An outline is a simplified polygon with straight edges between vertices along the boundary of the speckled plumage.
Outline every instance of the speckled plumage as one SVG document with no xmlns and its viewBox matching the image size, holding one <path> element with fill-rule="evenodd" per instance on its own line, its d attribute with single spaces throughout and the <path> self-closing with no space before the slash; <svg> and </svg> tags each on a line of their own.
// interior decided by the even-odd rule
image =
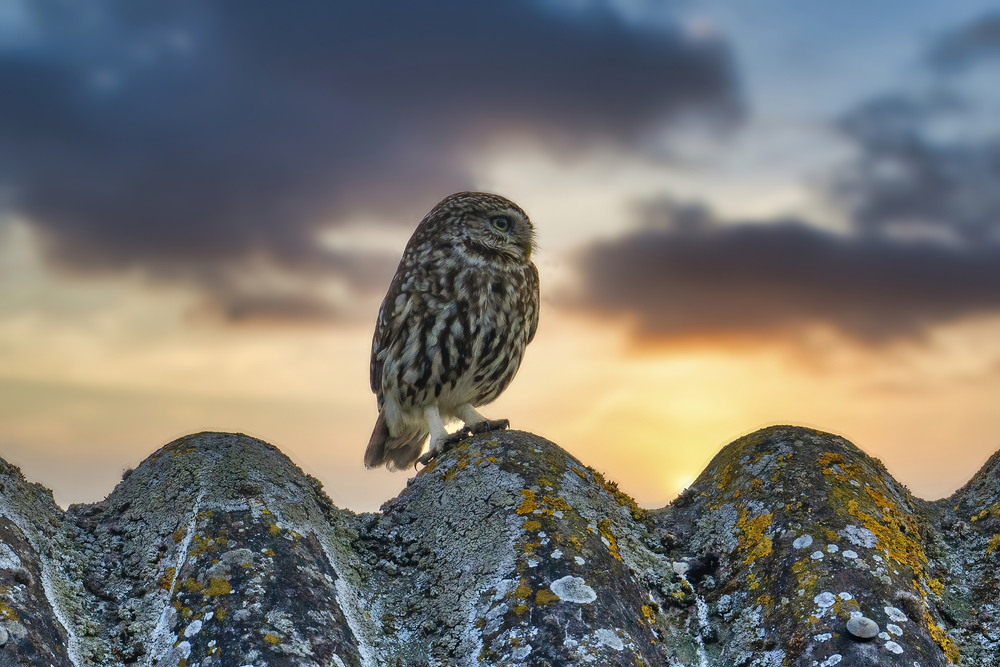
<svg viewBox="0 0 1000 667">
<path fill-rule="evenodd" d="M 438 451 L 448 436 L 442 422 L 460 418 L 468 428 L 488 422 L 474 408 L 494 401 L 511 382 L 537 327 L 539 304 L 538 272 L 531 260 L 535 232 L 525 212 L 510 200 L 494 194 L 463 192 L 445 198 L 425 216 L 410 239 L 381 306 L 373 339 L 370 380 L 380 413 L 365 454 L 366 467 L 385 465 L 390 469 L 405 469 L 417 460 L 429 433 L 431 453 Z"/>
</svg>

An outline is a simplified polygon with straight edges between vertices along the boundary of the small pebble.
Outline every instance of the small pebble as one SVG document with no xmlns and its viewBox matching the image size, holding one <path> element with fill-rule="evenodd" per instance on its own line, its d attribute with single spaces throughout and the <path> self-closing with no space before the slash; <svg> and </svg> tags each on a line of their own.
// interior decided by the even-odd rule
<svg viewBox="0 0 1000 667">
<path fill-rule="evenodd" d="M 879 626 L 872 620 L 863 616 L 854 616 L 847 623 L 847 630 L 854 638 L 865 641 L 873 639 L 879 634 Z"/>
</svg>

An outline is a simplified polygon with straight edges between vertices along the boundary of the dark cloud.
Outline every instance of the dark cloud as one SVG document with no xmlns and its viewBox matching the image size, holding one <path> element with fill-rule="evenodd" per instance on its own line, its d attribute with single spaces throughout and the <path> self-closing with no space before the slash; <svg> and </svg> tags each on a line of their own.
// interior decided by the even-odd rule
<svg viewBox="0 0 1000 667">
<path fill-rule="evenodd" d="M 871 101 L 849 114 L 840 125 L 859 149 L 859 159 L 839 180 L 834 194 L 850 212 L 860 230 L 871 233 L 884 232 L 932 236 L 961 243 L 998 242 L 1000 238 L 1000 136 L 993 122 L 992 134 L 976 131 L 975 111 L 967 100 L 942 90 L 929 97 L 922 95 L 891 95 Z"/>
<path fill-rule="evenodd" d="M 815 324 L 828 324 L 858 339 L 875 342 L 894 337 L 919 335 L 927 325 L 962 316 L 1000 311 L 1000 244 L 963 247 L 930 241 L 904 241 L 876 235 L 836 235 L 793 219 L 765 224 L 718 224 L 704 209 L 661 204 L 652 208 L 647 226 L 623 238 L 601 242 L 586 249 L 577 260 L 583 281 L 575 304 L 608 315 L 632 318 L 645 339 L 770 333 Z"/>
<path fill-rule="evenodd" d="M 583 282 L 576 304 L 603 314 L 633 317 L 642 335 L 651 338 L 760 333 L 824 323 L 856 338 L 871 342 L 918 335 L 931 325 L 970 315 L 1000 312 L 1000 131 L 987 96 L 997 91 L 965 86 L 953 68 L 972 66 L 999 46 L 996 17 L 991 17 L 954 31 L 932 47 L 930 62 L 937 67 L 949 64 L 948 74 L 931 71 L 923 87 L 878 95 L 844 116 L 837 125 L 857 149 L 857 158 L 830 180 L 829 200 L 846 214 L 851 228 L 838 236 L 801 221 L 777 220 L 764 223 L 717 222 L 705 209 L 662 203 L 645 208 L 646 226 L 620 239 L 599 243 L 582 251 L 577 264 Z"/>
<path fill-rule="evenodd" d="M 350 264 L 316 249 L 315 229 L 354 213 L 394 214 L 413 224 L 441 196 L 468 186 L 467 158 L 487 143 L 514 131 L 558 150 L 604 141 L 638 149 L 642 135 L 684 110 L 699 108 L 723 116 L 736 110 L 734 80 L 727 51 L 720 41 L 688 38 L 679 30 L 630 26 L 601 8 L 569 12 L 531 0 L 497 2 L 375 0 L 366 2 L 232 0 L 208 3 L 185 0 L 157 3 L 106 0 L 87 3 L 44 0 L 24 5 L 29 13 L 0 49 L 0 185 L 14 206 L 42 230 L 53 257 L 68 266 L 105 269 L 135 266 L 196 276 L 203 265 L 262 255 L 289 271 L 321 270 L 355 279 Z"/>
<path fill-rule="evenodd" d="M 927 60 L 930 65 L 937 69 L 949 71 L 988 59 L 1000 58 L 1000 13 L 982 17 L 945 35 L 941 40 L 930 49 Z"/>
</svg>

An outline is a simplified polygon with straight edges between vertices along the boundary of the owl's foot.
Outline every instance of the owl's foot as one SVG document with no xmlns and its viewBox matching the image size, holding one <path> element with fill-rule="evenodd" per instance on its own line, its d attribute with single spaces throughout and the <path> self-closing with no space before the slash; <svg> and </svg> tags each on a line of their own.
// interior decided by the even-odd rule
<svg viewBox="0 0 1000 667">
<path fill-rule="evenodd" d="M 425 466 L 433 460 L 439 455 L 451 449 L 474 433 L 471 429 L 464 427 L 438 442 L 436 446 L 430 449 L 418 459 L 415 464 L 418 463 Z"/>
<path fill-rule="evenodd" d="M 509 428 L 509 419 L 499 419 L 497 420 L 485 420 L 474 424 L 467 429 L 474 435 L 487 432 L 505 430 Z"/>
</svg>

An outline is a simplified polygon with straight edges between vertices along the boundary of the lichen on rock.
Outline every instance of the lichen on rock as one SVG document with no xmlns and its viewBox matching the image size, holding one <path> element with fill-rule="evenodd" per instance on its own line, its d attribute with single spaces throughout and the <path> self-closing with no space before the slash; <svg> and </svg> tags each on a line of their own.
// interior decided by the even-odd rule
<svg viewBox="0 0 1000 667">
<path fill-rule="evenodd" d="M 997 562 L 1000 546 L 1000 455 L 991 459 L 969 484 L 947 500 L 930 503 L 915 498 L 874 459 L 836 435 L 795 427 L 772 427 L 739 439 L 721 451 L 695 483 L 665 509 L 645 510 L 605 477 L 543 438 L 513 431 L 472 436 L 431 463 L 377 513 L 357 514 L 336 508 L 315 481 L 269 444 L 238 434 L 202 433 L 180 439 L 154 452 L 102 502 L 59 510 L 46 490 L 26 482 L 14 466 L 0 463 L 0 652 L 24 664 L 187 667 L 220 665 L 634 665 L 763 666 L 992 664 L 1000 660 Z"/>
</svg>

